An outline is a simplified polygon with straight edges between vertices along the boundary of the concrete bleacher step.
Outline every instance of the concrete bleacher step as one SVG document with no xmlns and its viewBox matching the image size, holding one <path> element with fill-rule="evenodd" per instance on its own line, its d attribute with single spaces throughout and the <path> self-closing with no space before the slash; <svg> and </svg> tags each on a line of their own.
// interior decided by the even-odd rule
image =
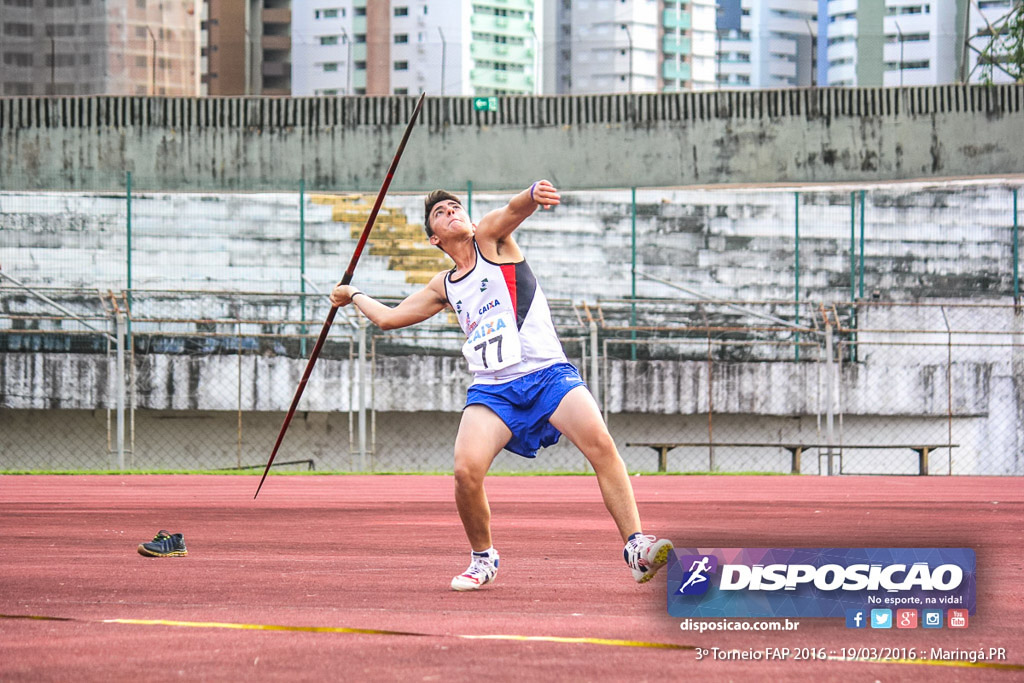
<svg viewBox="0 0 1024 683">
<path fill-rule="evenodd" d="M 387 270 L 404 272 L 406 284 L 424 284 L 438 272 L 449 269 L 452 262 L 426 242 L 422 224 L 410 223 L 404 209 L 392 207 L 381 207 L 375 221 L 374 227 L 368 239 L 369 254 L 387 258 Z M 349 238 L 358 240 L 373 208 L 363 195 L 316 195 L 310 198 L 313 203 L 332 206 L 332 220 L 349 224 Z"/>
<path fill-rule="evenodd" d="M 441 269 L 424 271 L 406 270 L 405 273 L 405 279 L 407 283 L 423 285 L 427 284 Z"/>
<path fill-rule="evenodd" d="M 424 271 L 431 270 L 435 273 L 451 268 L 451 261 L 439 256 L 429 255 L 404 255 L 402 256 L 392 256 L 390 260 L 394 267 L 389 269 L 408 271 Z"/>
</svg>

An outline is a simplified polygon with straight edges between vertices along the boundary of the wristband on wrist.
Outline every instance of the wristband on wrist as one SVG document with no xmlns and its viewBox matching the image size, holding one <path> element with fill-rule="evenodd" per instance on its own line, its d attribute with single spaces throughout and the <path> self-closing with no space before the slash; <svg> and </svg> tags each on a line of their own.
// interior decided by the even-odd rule
<svg viewBox="0 0 1024 683">
<path fill-rule="evenodd" d="M 533 200 L 536 204 L 536 200 L 534 198 L 534 190 L 538 182 L 534 182 L 531 186 L 530 191 L 530 196 L 532 202 Z"/>
<path fill-rule="evenodd" d="M 367 296 L 363 291 L 359 290 L 357 290 L 351 295 L 350 300 L 354 300 L 354 297 L 360 294 Z"/>
</svg>

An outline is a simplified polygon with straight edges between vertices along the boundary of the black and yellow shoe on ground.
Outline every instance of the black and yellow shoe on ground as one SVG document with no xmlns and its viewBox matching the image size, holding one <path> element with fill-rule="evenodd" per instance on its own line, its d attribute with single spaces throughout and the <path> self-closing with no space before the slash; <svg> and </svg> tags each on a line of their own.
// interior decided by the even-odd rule
<svg viewBox="0 0 1024 683">
<path fill-rule="evenodd" d="M 143 543 L 138 546 L 138 551 L 141 555 L 153 557 L 165 557 L 186 556 L 188 553 L 184 543 L 182 534 L 171 534 L 164 530 L 160 530 L 154 538 L 152 542 Z"/>
</svg>

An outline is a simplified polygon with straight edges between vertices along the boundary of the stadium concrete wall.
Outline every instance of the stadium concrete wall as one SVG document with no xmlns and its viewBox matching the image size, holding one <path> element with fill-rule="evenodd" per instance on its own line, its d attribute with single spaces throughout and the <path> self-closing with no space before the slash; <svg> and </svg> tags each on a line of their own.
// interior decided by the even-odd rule
<svg viewBox="0 0 1024 683">
<path fill-rule="evenodd" d="M 613 362 L 601 383 L 609 424 L 632 470 L 654 470 L 658 463 L 650 448 L 625 448 L 630 441 L 649 441 L 654 433 L 670 441 L 701 441 L 708 437 L 708 411 L 713 405 L 714 437 L 718 442 L 761 440 L 772 444 L 804 439 L 825 443 L 824 417 L 827 411 L 821 363 L 718 363 L 710 380 L 706 363 L 689 361 Z M 958 447 L 953 455 L 956 474 L 1024 474 L 1024 397 L 1014 363 L 958 361 L 949 368 L 955 399 L 947 406 L 946 366 L 878 358 L 844 368 L 839 378 L 844 423 L 836 430 L 837 443 L 946 443 L 951 428 Z M 270 451 L 281 418 L 300 379 L 306 361 L 277 357 L 246 358 L 246 381 L 240 382 L 235 357 L 152 356 L 141 359 L 150 366 L 137 402 L 135 463 L 143 468 L 180 467 L 186 461 L 210 468 L 236 465 L 237 413 L 244 414 L 244 465 Z M 19 452 L 18 460 L 4 454 L 2 468 L 17 469 L 22 462 L 51 462 L 69 440 L 81 444 L 81 466 L 103 467 L 112 457 L 104 448 L 103 413 L 115 408 L 110 357 L 85 354 L 6 353 L 0 356 L 4 434 L 0 439 L 0 454 Z M 469 379 L 459 358 L 408 356 L 378 360 L 372 403 L 376 421 L 373 466 L 379 470 L 447 470 Z M 297 410 L 304 449 L 291 457 L 314 458 L 322 469 L 357 470 L 361 464 L 350 448 L 349 413 L 354 410 L 349 361 L 321 360 Z M 916 474 L 917 461 L 909 450 L 899 453 L 881 450 L 852 452 L 844 466 L 844 472 Z M 722 449 L 717 469 L 789 472 L 789 453 L 780 448 L 775 455 Z M 706 460 L 699 454 L 674 454 L 672 470 L 706 470 Z M 564 441 L 548 457 L 582 463 Z M 504 469 L 529 469 L 531 465 L 514 458 L 503 459 Z M 31 450 L 13 448 L 27 433 L 36 434 Z M 802 464 L 803 472 L 817 473 L 819 464 L 809 455 Z M 933 474 L 946 471 L 933 465 Z"/>
<path fill-rule="evenodd" d="M 474 111 L 472 98 L 429 98 L 393 183 L 394 191 L 473 186 L 481 190 L 503 190 L 544 176 L 569 189 L 738 183 L 870 182 L 916 178 L 1024 173 L 1020 133 L 1024 126 L 1024 85 L 951 85 L 899 88 L 835 88 L 652 94 L 500 98 L 497 112 Z M 0 99 L 0 186 L 9 189 L 66 189 L 107 190 L 122 187 L 128 170 L 137 189 L 180 191 L 273 190 L 293 186 L 302 178 L 310 190 L 377 191 L 414 107 L 413 97 L 281 98 L 201 98 L 91 97 Z"/>
</svg>

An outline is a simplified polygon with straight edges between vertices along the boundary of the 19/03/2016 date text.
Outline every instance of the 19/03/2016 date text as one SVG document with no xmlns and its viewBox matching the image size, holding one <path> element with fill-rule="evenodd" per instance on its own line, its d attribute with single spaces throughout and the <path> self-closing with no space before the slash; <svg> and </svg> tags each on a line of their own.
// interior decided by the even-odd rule
<svg viewBox="0 0 1024 683">
<path fill-rule="evenodd" d="M 696 649 L 697 660 L 733 661 L 817 661 L 830 659 L 883 661 L 892 660 L 917 660 L 920 655 L 915 648 L 878 647 L 834 648 L 812 647 L 770 647 L 759 649 L 750 648 L 744 649 L 710 647 Z"/>
<path fill-rule="evenodd" d="M 729 661 L 817 661 L 829 659 L 851 661 L 911 661 L 923 659 L 969 661 L 1006 660 L 1006 648 L 980 648 L 976 650 L 945 650 L 941 648 L 933 648 L 929 651 L 911 647 L 849 647 L 833 648 L 811 647 L 770 647 L 758 649 L 749 648 L 745 649 L 710 647 L 712 648 L 695 648 L 696 660 Z"/>
</svg>

